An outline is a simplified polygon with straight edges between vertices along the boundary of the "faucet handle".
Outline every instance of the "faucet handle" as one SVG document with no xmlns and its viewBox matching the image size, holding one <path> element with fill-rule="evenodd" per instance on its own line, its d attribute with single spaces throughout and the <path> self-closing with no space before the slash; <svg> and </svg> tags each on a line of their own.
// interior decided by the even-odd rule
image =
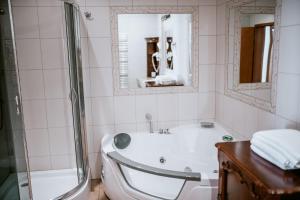
<svg viewBox="0 0 300 200">
<path fill-rule="evenodd" d="M 164 132 L 164 129 L 160 128 L 158 133 L 161 134 L 165 133 Z"/>
</svg>

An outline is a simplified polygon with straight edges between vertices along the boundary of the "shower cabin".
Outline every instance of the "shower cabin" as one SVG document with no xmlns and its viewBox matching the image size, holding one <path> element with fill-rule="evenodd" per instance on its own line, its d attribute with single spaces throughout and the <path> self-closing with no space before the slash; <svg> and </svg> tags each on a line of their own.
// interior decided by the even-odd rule
<svg viewBox="0 0 300 200">
<path fill-rule="evenodd" d="M 37 200 L 60 199 L 88 199 L 90 178 L 90 172 L 88 162 L 86 142 L 85 114 L 81 57 L 79 22 L 79 9 L 76 5 L 69 2 L 64 2 L 65 26 L 68 55 L 68 73 L 70 89 L 69 98 L 72 110 L 72 119 L 71 136 L 73 145 L 74 165 L 68 169 L 37 171 L 31 170 L 30 161 L 28 151 L 31 147 L 26 138 L 26 129 L 24 123 L 22 92 L 22 85 L 20 85 L 20 69 L 17 63 L 17 54 L 15 46 L 14 30 L 10 0 L 0 0 L 0 200 L 16 200 L 20 199 L 25 200 L 32 199 Z"/>
</svg>

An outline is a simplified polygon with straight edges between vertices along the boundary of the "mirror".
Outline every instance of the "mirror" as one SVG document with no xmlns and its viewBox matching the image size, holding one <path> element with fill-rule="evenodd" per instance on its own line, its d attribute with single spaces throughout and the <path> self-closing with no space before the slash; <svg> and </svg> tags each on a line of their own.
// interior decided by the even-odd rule
<svg viewBox="0 0 300 200">
<path fill-rule="evenodd" d="M 275 0 L 250 0 L 246 2 L 241 1 L 237 2 L 231 1 L 227 2 L 227 20 L 226 42 L 227 55 L 226 82 L 225 93 L 228 95 L 271 112 L 275 112 L 275 104 L 276 84 L 278 57 L 279 35 L 278 29 L 280 20 L 280 4 Z"/>
<path fill-rule="evenodd" d="M 274 25 L 274 14 L 253 14 L 241 13 L 240 27 L 240 41 L 241 39 L 240 48 L 240 76 L 239 83 L 262 83 L 269 82 L 271 78 L 271 62 L 273 41 Z"/>
<path fill-rule="evenodd" d="M 113 53 L 114 67 L 115 93 L 124 92 L 137 92 L 141 91 L 144 93 L 150 90 L 153 92 L 156 87 L 159 92 L 165 91 L 186 89 L 192 91 L 197 90 L 198 84 L 197 66 L 198 60 L 197 51 L 198 53 L 198 36 L 197 12 L 197 8 L 187 7 L 180 7 L 164 9 L 165 8 L 158 8 L 126 7 L 113 7 L 112 11 Z"/>
</svg>

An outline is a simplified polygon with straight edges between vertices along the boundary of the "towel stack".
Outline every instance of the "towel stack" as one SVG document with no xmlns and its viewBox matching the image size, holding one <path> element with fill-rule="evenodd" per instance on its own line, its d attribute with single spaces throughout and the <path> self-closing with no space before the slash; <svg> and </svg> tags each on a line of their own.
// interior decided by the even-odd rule
<svg viewBox="0 0 300 200">
<path fill-rule="evenodd" d="M 300 131 L 289 129 L 276 129 L 278 130 L 259 131 L 254 134 L 251 140 L 251 148 L 255 153 L 279 167 L 284 170 L 296 169 L 300 169 Z"/>
</svg>

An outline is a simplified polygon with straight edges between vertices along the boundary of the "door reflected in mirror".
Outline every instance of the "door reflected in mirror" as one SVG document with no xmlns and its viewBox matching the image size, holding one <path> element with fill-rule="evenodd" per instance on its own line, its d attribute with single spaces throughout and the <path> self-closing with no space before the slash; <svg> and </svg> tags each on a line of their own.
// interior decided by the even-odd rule
<svg viewBox="0 0 300 200">
<path fill-rule="evenodd" d="M 192 49 L 192 14 L 118 14 L 118 30 L 119 70 L 120 88 L 128 88 L 132 89 L 137 88 L 174 86 L 192 86 L 192 57 L 191 53 Z"/>
<path fill-rule="evenodd" d="M 240 47 L 240 83 L 265 83 L 270 81 L 272 75 L 271 62 L 273 48 L 274 20 L 274 14 L 241 14 L 240 19 L 240 24 L 241 28 L 240 33 L 241 40 Z"/>
</svg>

